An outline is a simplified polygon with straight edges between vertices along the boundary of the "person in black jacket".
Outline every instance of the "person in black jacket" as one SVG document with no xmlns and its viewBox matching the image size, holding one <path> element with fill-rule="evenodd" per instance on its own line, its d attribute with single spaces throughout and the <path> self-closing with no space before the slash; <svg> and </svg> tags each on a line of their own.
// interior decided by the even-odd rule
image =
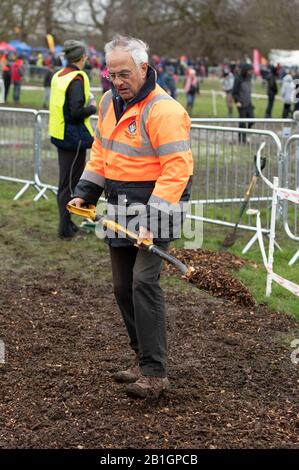
<svg viewBox="0 0 299 470">
<path fill-rule="evenodd" d="M 60 139 L 56 137 L 51 124 L 51 116 L 53 121 L 57 121 L 57 106 L 55 102 L 57 96 L 56 91 L 59 78 L 76 71 L 83 71 L 87 58 L 86 50 L 84 44 L 75 40 L 69 40 L 64 43 L 64 51 L 67 62 L 67 66 L 59 72 L 53 76 L 51 83 L 50 112 L 50 124 L 49 129 L 51 137 L 51 142 L 57 147 L 59 164 L 59 180 L 57 198 L 60 218 L 58 236 L 63 239 L 72 239 L 78 231 L 78 227 L 72 222 L 70 215 L 66 208 L 67 204 L 71 198 L 73 190 L 77 184 L 84 169 L 86 158 L 86 149 L 91 147 L 93 142 L 93 138 L 86 125 L 85 119 L 96 112 L 96 100 L 92 97 L 87 106 L 86 104 L 85 89 L 88 78 L 79 73 L 72 79 L 65 92 L 65 100 L 63 106 L 64 128 L 64 138 Z"/>
<path fill-rule="evenodd" d="M 233 98 L 236 104 L 240 118 L 254 118 L 254 108 L 252 104 L 251 95 L 251 88 L 252 66 L 251 64 L 243 64 L 240 69 L 240 73 L 235 79 L 233 88 L 232 93 Z M 252 127 L 253 123 L 248 123 L 240 122 L 238 127 L 243 128 L 248 127 L 248 128 Z M 246 142 L 246 133 L 239 133 L 239 141 Z"/>
<path fill-rule="evenodd" d="M 44 84 L 44 96 L 43 107 L 47 109 L 48 109 L 49 105 L 50 96 L 51 82 L 52 78 L 54 74 L 54 67 L 52 63 L 49 63 L 45 72 L 43 86 Z"/>
<path fill-rule="evenodd" d="M 278 91 L 276 79 L 276 67 L 274 66 L 270 66 L 270 70 L 268 74 L 266 75 L 267 85 L 268 104 L 265 113 L 265 118 L 271 118 L 272 116 L 272 109 L 274 104 L 275 96 L 276 95 Z"/>
</svg>

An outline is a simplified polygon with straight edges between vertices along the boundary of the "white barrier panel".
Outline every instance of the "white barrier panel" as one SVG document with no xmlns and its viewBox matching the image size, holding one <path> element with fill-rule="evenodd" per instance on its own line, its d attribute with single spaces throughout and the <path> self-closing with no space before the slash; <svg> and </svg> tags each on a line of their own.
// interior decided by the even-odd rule
<svg viewBox="0 0 299 470">
<path fill-rule="evenodd" d="M 259 211 L 256 211 L 257 219 L 257 232 L 259 244 L 262 254 L 264 264 L 267 271 L 267 275 L 266 296 L 270 296 L 272 289 L 272 282 L 274 281 L 294 294 L 299 297 L 299 285 L 289 280 L 284 278 L 273 271 L 274 251 L 275 234 L 276 214 L 278 197 L 285 199 L 299 205 L 299 192 L 285 188 L 282 188 L 278 186 L 279 181 L 277 177 L 274 177 L 273 184 L 262 174 L 260 164 L 261 153 L 264 147 L 263 143 L 257 153 L 257 167 L 264 182 L 273 190 L 271 214 L 271 219 L 269 239 L 269 249 L 268 260 L 267 258 L 264 245 Z M 289 264 L 293 261 L 296 256 L 298 257 L 299 250 L 292 259 Z"/>
<path fill-rule="evenodd" d="M 212 223 L 229 227 L 234 227 L 241 203 L 244 201 L 244 196 L 253 177 L 256 172 L 255 163 L 255 155 L 261 143 L 266 140 L 266 174 L 270 178 L 281 172 L 280 167 L 282 146 L 280 140 L 275 133 L 267 130 L 238 128 L 238 127 L 204 125 L 191 123 L 191 140 L 194 163 L 194 168 L 191 204 L 203 203 L 203 222 Z M 272 192 L 265 185 L 257 184 L 248 205 L 253 204 L 262 210 L 264 231 L 269 230 L 270 222 L 270 206 L 272 198 Z M 243 217 L 240 228 L 256 232 L 255 219 Z"/>
</svg>

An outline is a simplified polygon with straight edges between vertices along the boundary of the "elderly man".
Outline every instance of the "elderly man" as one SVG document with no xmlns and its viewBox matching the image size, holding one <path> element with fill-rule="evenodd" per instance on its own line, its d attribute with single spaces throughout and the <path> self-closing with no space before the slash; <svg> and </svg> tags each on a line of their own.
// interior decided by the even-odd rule
<svg viewBox="0 0 299 470">
<path fill-rule="evenodd" d="M 79 207 L 87 203 L 96 204 L 103 190 L 117 217 L 125 210 L 127 215 L 132 207 L 138 208 L 138 223 L 136 227 L 139 245 L 146 239 L 152 239 L 165 251 L 170 241 L 178 237 L 177 227 L 183 221 L 184 202 L 189 201 L 193 166 L 190 145 L 190 120 L 184 108 L 167 94 L 156 82 L 156 73 L 148 64 L 147 46 L 143 41 L 117 35 L 105 47 L 106 60 L 112 89 L 103 96 L 99 106 L 99 117 L 90 159 L 75 190 L 75 198 L 70 202 Z M 169 385 L 167 377 L 167 352 L 164 298 L 159 282 L 162 262 L 160 258 L 134 246 L 125 238 L 116 238 L 108 233 L 115 296 L 126 326 L 132 348 L 137 356 L 132 366 L 115 374 L 115 381 L 130 383 L 127 387 L 127 394 L 136 397 L 159 396 Z M 127 226 L 132 219 L 132 212 L 124 219 Z"/>
</svg>

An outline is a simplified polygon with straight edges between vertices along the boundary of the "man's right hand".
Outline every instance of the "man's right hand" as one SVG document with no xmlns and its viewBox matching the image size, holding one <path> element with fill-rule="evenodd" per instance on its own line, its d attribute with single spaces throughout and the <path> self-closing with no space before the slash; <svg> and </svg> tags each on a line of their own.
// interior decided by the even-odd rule
<svg viewBox="0 0 299 470">
<path fill-rule="evenodd" d="M 70 203 L 68 204 L 70 204 L 77 207 L 83 207 L 86 203 L 87 202 L 83 199 L 78 197 L 75 198 L 68 202 Z"/>
</svg>

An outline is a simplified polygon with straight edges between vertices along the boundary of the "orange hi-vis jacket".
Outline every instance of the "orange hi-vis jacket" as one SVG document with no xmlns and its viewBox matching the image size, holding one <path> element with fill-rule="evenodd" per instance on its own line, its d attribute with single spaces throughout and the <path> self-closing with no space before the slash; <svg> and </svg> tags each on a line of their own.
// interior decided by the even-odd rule
<svg viewBox="0 0 299 470">
<path fill-rule="evenodd" d="M 149 93 L 120 113 L 117 120 L 117 100 L 122 99 L 111 91 L 106 92 L 102 98 L 99 107 L 99 116 L 90 158 L 81 177 L 80 181 L 75 191 L 76 196 L 82 197 L 89 202 L 96 203 L 91 191 L 82 191 L 88 182 L 99 187 L 104 188 L 108 201 L 117 205 L 117 196 L 123 196 L 126 203 L 140 203 L 148 205 L 162 203 L 169 205 L 177 204 L 182 200 L 188 200 L 190 196 L 191 178 L 193 170 L 193 164 L 190 143 L 190 119 L 184 108 L 172 98 L 157 84 L 153 84 L 152 88 Z"/>
</svg>

